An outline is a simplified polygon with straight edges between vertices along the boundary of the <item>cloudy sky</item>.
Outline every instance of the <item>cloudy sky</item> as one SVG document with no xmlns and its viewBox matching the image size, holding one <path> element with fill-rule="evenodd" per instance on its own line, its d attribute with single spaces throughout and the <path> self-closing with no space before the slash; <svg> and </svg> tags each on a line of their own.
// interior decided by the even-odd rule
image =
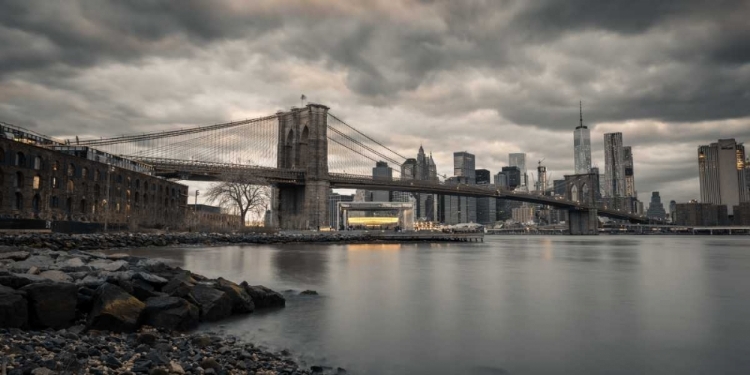
<svg viewBox="0 0 750 375">
<path fill-rule="evenodd" d="M 543 158 L 554 179 L 573 172 L 573 129 L 578 123 L 578 100 L 584 102 L 584 121 L 592 130 L 593 160 L 603 169 L 603 133 L 622 131 L 625 144 L 633 147 L 637 189 L 645 202 L 653 190 L 660 190 L 664 201 L 698 198 L 696 147 L 723 137 L 750 142 L 750 1 L 677 1 L 521 0 L 473 1 L 286 1 L 282 0 L 224 1 L 49 1 L 7 0 L 0 2 L 0 120 L 56 136 L 95 136 L 202 125 L 265 115 L 299 103 L 300 94 L 328 106 L 339 117 L 405 155 L 414 156 L 420 144 L 433 153 L 441 173 L 452 175 L 452 152 L 464 150 L 477 154 L 477 167 L 496 171 L 506 164 L 508 152 L 527 152 L 530 168 Z"/>
</svg>

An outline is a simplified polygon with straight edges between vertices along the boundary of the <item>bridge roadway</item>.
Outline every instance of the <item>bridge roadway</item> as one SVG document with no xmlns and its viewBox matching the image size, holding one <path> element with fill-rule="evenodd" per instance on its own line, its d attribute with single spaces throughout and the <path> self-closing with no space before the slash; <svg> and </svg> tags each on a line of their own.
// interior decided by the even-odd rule
<svg viewBox="0 0 750 375">
<path fill-rule="evenodd" d="M 477 197 L 492 197 L 545 205 L 561 209 L 576 210 L 589 210 L 595 207 L 598 211 L 598 215 L 615 219 L 623 219 L 637 223 L 650 222 L 645 216 L 628 213 L 613 209 L 608 209 L 583 205 L 579 202 L 553 197 L 480 185 L 452 184 L 420 180 L 378 179 L 366 176 L 332 173 L 328 173 L 331 188 L 381 190 L 425 193 Z M 238 164 L 203 162 L 188 160 L 157 158 L 132 158 L 154 166 L 156 174 L 163 177 L 185 180 L 208 181 L 217 181 L 235 174 L 249 175 L 271 183 L 296 184 L 305 184 L 305 174 L 303 170 L 286 169 Z"/>
</svg>

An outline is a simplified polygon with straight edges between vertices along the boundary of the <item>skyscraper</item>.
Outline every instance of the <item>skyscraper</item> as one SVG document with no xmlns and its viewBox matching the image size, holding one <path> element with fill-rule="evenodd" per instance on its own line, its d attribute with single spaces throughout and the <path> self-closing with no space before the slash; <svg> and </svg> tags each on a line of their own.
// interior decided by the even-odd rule
<svg viewBox="0 0 750 375">
<path fill-rule="evenodd" d="M 622 132 L 604 134 L 605 171 L 605 197 L 623 197 L 625 193 L 625 180 L 624 155 L 622 141 Z"/>
<path fill-rule="evenodd" d="M 520 172 L 521 176 L 520 185 L 519 185 L 522 189 L 526 189 L 528 186 L 528 178 L 526 166 L 526 153 L 509 153 L 509 166 L 518 168 Z"/>
<path fill-rule="evenodd" d="M 501 173 L 505 175 L 505 180 L 507 184 L 506 188 L 513 189 L 518 188 L 521 184 L 522 176 L 521 171 L 518 167 L 514 166 L 509 166 L 507 167 L 502 167 L 502 171 Z"/>
<path fill-rule="evenodd" d="M 634 179 L 634 166 L 632 150 L 631 146 L 624 146 L 623 149 L 623 159 L 624 173 L 625 189 L 624 196 L 629 197 L 634 197 L 638 194 L 636 194 Z"/>
<path fill-rule="evenodd" d="M 590 131 L 583 123 L 582 116 L 582 103 L 580 103 L 580 120 L 579 124 L 574 131 L 574 152 L 575 174 L 585 174 L 590 173 L 591 167 L 591 154 Z"/>
<path fill-rule="evenodd" d="M 475 169 L 476 184 L 480 185 L 485 184 L 489 184 L 491 183 L 490 176 L 490 171 L 486 169 L 477 169 L 476 171 Z"/>
<path fill-rule="evenodd" d="M 378 161 L 372 171 L 373 175 L 373 179 L 392 179 L 392 168 L 389 167 L 387 163 L 382 161 Z M 390 195 L 389 191 L 371 191 L 372 201 L 379 202 L 386 202 L 390 201 Z"/>
<path fill-rule="evenodd" d="M 475 155 L 464 151 L 462 152 L 454 152 L 454 176 L 459 177 L 465 177 L 468 184 L 473 184 L 476 182 L 475 165 Z"/>
<path fill-rule="evenodd" d="M 662 220 L 666 219 L 667 215 L 662 203 L 661 202 L 660 195 L 658 191 L 654 191 L 652 194 L 648 209 L 646 213 L 647 217 Z"/>
<path fill-rule="evenodd" d="M 745 152 L 744 145 L 735 141 L 735 139 L 721 139 L 707 146 L 705 145 L 698 147 L 699 177 L 702 203 L 711 203 L 715 205 L 727 205 L 728 215 L 733 215 L 733 207 L 742 202 L 750 201 L 750 193 L 748 193 L 745 169 Z"/>
<path fill-rule="evenodd" d="M 416 179 L 419 180 L 418 176 L 420 171 L 419 165 L 416 159 L 412 158 L 408 158 L 401 166 L 401 179 L 408 180 Z"/>
<path fill-rule="evenodd" d="M 427 157 L 422 146 L 420 146 L 416 159 L 408 158 L 402 166 L 402 178 L 414 179 L 424 181 L 438 181 L 437 170 L 434 160 L 431 154 Z M 413 193 L 416 203 L 416 216 L 418 220 L 422 220 L 433 221 L 437 219 L 437 196 L 433 194 L 423 193 Z"/>
</svg>

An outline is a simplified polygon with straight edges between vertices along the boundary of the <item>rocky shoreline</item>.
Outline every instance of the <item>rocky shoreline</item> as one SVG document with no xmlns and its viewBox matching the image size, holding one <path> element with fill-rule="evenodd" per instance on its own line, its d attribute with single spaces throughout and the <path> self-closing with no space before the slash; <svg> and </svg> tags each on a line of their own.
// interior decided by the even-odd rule
<svg viewBox="0 0 750 375">
<path fill-rule="evenodd" d="M 221 278 L 213 279 L 171 266 L 162 260 L 79 250 L 17 249 L 0 251 L 0 354 L 5 355 L 7 373 L 11 375 L 69 373 L 228 374 L 233 373 L 308 374 L 292 361 L 277 354 L 261 351 L 248 344 L 239 343 L 232 337 L 185 335 L 178 332 L 193 330 L 202 322 L 218 321 L 233 315 L 248 314 L 258 309 L 281 308 L 286 304 L 283 295 L 263 286 L 253 286 L 244 281 L 239 284 Z M 88 237 L 77 236 L 79 242 L 89 241 Z M 323 372 L 322 368 L 314 366 L 314 372 Z M 118 237 L 108 235 L 105 240 L 113 240 Z"/>
<path fill-rule="evenodd" d="M 413 237 L 405 236 L 396 240 L 384 240 L 383 236 L 376 233 L 340 232 L 282 233 L 196 233 L 181 232 L 156 234 L 150 233 L 128 233 L 82 234 L 42 233 L 26 234 L 7 234 L 0 237 L 0 246 L 13 247 L 25 247 L 37 249 L 66 250 L 93 250 L 155 246 L 198 245 L 206 246 L 236 244 L 275 244 L 298 243 L 369 243 L 392 242 L 419 242 L 454 241 L 455 238 L 436 235 L 432 237 Z"/>
</svg>

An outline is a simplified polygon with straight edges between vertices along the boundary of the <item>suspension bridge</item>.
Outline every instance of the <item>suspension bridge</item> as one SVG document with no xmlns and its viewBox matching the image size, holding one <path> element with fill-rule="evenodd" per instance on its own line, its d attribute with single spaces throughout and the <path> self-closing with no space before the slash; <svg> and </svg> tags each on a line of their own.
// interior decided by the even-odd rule
<svg viewBox="0 0 750 375">
<path fill-rule="evenodd" d="M 325 226 L 328 221 L 328 196 L 331 188 L 368 189 L 478 197 L 493 197 L 545 205 L 569 210 L 571 234 L 594 234 L 596 230 L 596 215 L 635 222 L 648 222 L 644 216 L 598 207 L 593 196 L 572 197 L 554 197 L 487 186 L 416 180 L 398 177 L 380 178 L 372 177 L 372 169 L 376 162 L 384 161 L 390 164 L 397 175 L 406 158 L 387 146 L 367 135 L 330 112 L 328 107 L 320 104 L 309 104 L 302 108 L 295 108 L 264 117 L 186 129 L 78 140 L 76 144 L 94 148 L 153 166 L 156 175 L 183 180 L 216 181 L 244 176 L 273 186 L 272 223 L 284 229 L 309 229 Z M 580 181 L 571 180 L 571 184 L 580 184 Z"/>
</svg>

